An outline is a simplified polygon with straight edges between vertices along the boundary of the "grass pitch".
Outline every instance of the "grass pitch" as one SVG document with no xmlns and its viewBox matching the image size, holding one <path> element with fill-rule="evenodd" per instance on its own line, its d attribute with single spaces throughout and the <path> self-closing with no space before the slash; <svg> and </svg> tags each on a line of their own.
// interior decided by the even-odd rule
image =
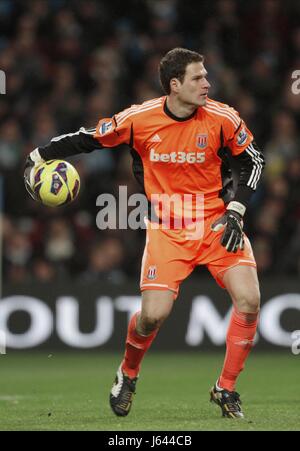
<svg viewBox="0 0 300 451">
<path fill-rule="evenodd" d="M 253 352 L 247 363 L 245 371 L 241 375 L 237 389 L 241 393 L 246 420 L 231 420 L 222 418 L 220 409 L 209 402 L 208 390 L 216 379 L 223 360 L 223 354 L 192 353 L 188 354 L 165 354 L 149 353 L 145 358 L 132 410 L 129 416 L 125 418 L 116 417 L 111 411 L 108 402 L 108 396 L 121 356 L 116 354 L 90 353 L 55 354 L 27 353 L 20 354 L 10 353 L 0 356 L 0 430 L 74 430 L 125 431 L 259 430 L 300 430 L 300 356 L 292 355 L 288 349 L 284 354 L 261 354 Z"/>
</svg>

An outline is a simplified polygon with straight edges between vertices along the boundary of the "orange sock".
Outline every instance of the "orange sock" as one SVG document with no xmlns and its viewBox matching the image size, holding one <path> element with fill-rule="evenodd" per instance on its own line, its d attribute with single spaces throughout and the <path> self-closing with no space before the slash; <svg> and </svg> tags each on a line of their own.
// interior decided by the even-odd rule
<svg viewBox="0 0 300 451">
<path fill-rule="evenodd" d="M 243 368 L 248 355 L 252 347 L 258 323 L 258 313 L 243 313 L 233 310 L 227 334 L 226 345 L 226 354 L 224 364 L 221 375 L 218 381 L 218 386 L 219 386 L 230 391 L 235 391 L 235 384 L 238 377 Z"/>
<path fill-rule="evenodd" d="M 140 369 L 140 365 L 145 353 L 151 345 L 158 331 L 158 329 L 148 336 L 143 336 L 138 334 L 136 330 L 136 324 L 137 316 L 139 312 L 137 312 L 131 319 L 128 327 L 128 331 L 126 341 L 125 353 L 124 358 L 122 364 L 122 370 L 131 378 L 135 378 L 138 374 Z"/>
</svg>

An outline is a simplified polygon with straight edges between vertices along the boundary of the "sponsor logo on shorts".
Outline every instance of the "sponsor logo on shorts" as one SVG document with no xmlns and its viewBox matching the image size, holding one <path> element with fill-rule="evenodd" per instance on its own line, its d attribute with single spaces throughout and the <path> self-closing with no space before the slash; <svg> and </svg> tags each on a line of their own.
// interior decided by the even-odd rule
<svg viewBox="0 0 300 451">
<path fill-rule="evenodd" d="M 157 270 L 156 266 L 150 266 L 148 270 L 147 277 L 148 279 L 153 280 L 156 278 L 156 270 Z"/>
</svg>

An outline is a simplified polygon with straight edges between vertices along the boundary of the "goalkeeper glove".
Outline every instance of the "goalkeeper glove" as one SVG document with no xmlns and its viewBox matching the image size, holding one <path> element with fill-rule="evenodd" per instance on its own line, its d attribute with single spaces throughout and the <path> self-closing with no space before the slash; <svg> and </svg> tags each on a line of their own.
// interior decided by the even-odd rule
<svg viewBox="0 0 300 451">
<path fill-rule="evenodd" d="M 239 247 L 242 251 L 244 248 L 244 242 L 243 223 L 242 219 L 246 209 L 244 205 L 238 202 L 233 201 L 229 203 L 226 211 L 223 216 L 216 221 L 211 226 L 212 230 L 216 232 L 224 228 L 224 230 L 221 239 L 221 245 L 225 247 L 228 252 L 236 253 Z"/>
<path fill-rule="evenodd" d="M 37 197 L 33 190 L 34 182 L 34 174 L 36 167 L 43 163 L 44 161 L 41 157 L 39 153 L 38 149 L 36 149 L 30 153 L 27 157 L 25 164 L 24 173 L 24 179 L 25 187 L 28 192 L 33 199 L 37 201 Z"/>
</svg>

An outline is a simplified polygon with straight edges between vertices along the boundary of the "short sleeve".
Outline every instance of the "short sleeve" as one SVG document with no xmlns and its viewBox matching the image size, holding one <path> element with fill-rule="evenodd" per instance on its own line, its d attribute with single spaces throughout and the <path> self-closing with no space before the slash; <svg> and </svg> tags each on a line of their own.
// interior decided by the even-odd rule
<svg viewBox="0 0 300 451">
<path fill-rule="evenodd" d="M 132 134 L 133 126 L 132 121 L 126 117 L 125 112 L 122 112 L 110 118 L 105 118 L 100 120 L 97 125 L 95 134 L 93 135 L 95 139 L 97 139 L 103 147 L 112 147 L 117 146 L 121 144 L 130 144 Z"/>
<path fill-rule="evenodd" d="M 228 113 L 224 119 L 222 126 L 224 139 L 224 143 L 226 147 L 230 148 L 232 155 L 236 156 L 243 152 L 249 145 L 253 140 L 253 136 L 251 132 L 247 127 L 245 123 L 234 109 L 228 107 Z"/>
</svg>

